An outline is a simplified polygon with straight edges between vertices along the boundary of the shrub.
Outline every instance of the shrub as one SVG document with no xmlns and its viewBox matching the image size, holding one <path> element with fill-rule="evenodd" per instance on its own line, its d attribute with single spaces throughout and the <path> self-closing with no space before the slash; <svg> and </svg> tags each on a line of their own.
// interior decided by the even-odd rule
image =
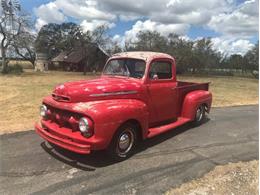
<svg viewBox="0 0 260 195">
<path fill-rule="evenodd" d="M 259 79 L 259 71 L 255 70 L 251 72 L 254 77 L 254 78 Z"/>
<path fill-rule="evenodd" d="M 4 72 L 2 73 L 7 74 L 19 74 L 23 73 L 23 67 L 20 65 L 16 64 L 12 66 L 8 66 Z"/>
</svg>

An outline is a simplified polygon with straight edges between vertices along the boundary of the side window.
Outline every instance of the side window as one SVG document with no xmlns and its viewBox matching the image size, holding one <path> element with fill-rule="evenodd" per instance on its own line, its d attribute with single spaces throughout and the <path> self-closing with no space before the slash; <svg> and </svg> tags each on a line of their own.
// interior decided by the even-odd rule
<svg viewBox="0 0 260 195">
<path fill-rule="evenodd" d="M 172 77 L 172 66 L 171 62 L 163 61 L 156 61 L 152 62 L 152 63 L 150 67 L 149 75 L 150 79 L 154 80 L 159 79 L 171 79 Z"/>
</svg>

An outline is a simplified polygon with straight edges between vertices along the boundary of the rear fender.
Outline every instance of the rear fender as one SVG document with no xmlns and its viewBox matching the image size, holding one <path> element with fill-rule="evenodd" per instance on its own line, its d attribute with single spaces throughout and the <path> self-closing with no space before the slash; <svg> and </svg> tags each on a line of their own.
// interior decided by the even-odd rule
<svg viewBox="0 0 260 195">
<path fill-rule="evenodd" d="M 185 96 L 182 108 L 182 112 L 181 117 L 187 118 L 191 120 L 191 121 L 194 120 L 196 111 L 199 106 L 203 104 L 205 104 L 207 108 L 206 111 L 209 113 L 211 107 L 212 99 L 212 95 L 209 91 L 201 90 L 197 90 L 189 93 Z"/>
</svg>

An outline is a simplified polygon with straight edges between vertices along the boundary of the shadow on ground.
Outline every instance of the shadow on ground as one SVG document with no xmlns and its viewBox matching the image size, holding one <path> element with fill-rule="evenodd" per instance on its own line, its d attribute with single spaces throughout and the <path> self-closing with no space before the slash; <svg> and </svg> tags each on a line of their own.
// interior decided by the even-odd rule
<svg viewBox="0 0 260 195">
<path fill-rule="evenodd" d="M 107 155 L 106 155 L 105 151 L 93 151 L 91 154 L 87 155 L 78 154 L 64 149 L 54 145 L 46 142 L 42 142 L 41 147 L 49 154 L 56 159 L 62 162 L 75 168 L 80 169 L 84 171 L 95 171 L 96 168 L 108 166 L 114 164 L 119 162 L 112 159 Z M 184 132 L 193 128 L 190 124 L 186 124 L 182 126 L 150 139 L 148 139 L 140 143 L 135 151 L 134 155 L 141 152 L 146 150 L 147 148 L 152 147 L 165 141 Z M 211 119 L 207 118 L 204 123 L 206 123 Z"/>
</svg>

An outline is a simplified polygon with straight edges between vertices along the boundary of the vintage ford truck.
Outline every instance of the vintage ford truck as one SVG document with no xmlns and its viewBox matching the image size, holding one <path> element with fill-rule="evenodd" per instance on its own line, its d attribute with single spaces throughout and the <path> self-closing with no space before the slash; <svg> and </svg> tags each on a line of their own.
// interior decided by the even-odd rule
<svg viewBox="0 0 260 195">
<path fill-rule="evenodd" d="M 92 80 L 85 80 L 69 82 L 56 86 L 51 96 L 45 97 L 40 108 L 41 122 L 35 124 L 35 130 L 42 138 L 55 145 L 77 153 L 88 154 L 92 151 L 106 149 L 111 156 L 119 160 L 125 159 L 131 155 L 137 143 L 142 140 L 155 136 L 189 122 L 195 125 L 200 125 L 204 120 L 205 116 L 205 112 L 209 113 L 212 101 L 212 94 L 208 91 L 209 83 L 196 83 L 177 81 L 175 61 L 173 57 L 167 54 L 151 52 L 126 52 L 115 54 L 109 58 L 105 66 L 102 74 L 100 78 Z"/>
</svg>

